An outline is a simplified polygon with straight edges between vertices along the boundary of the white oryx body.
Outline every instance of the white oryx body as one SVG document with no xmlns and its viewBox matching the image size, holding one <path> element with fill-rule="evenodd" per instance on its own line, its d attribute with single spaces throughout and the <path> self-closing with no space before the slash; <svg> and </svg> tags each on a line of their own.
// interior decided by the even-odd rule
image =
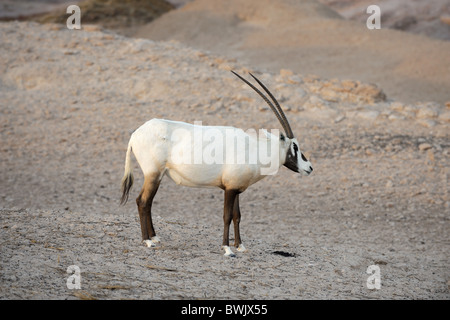
<svg viewBox="0 0 450 320">
<path fill-rule="evenodd" d="M 233 72 L 256 91 L 269 105 L 286 131 L 286 136 L 278 133 L 274 134 L 264 130 L 247 132 L 233 127 L 221 126 L 205 126 L 176 121 L 157 119 L 150 120 L 137 129 L 130 138 L 126 156 L 124 177 L 122 181 L 122 203 L 126 203 L 133 180 L 131 161 L 131 152 L 133 152 L 143 172 L 145 179 L 143 189 L 136 200 L 140 218 L 143 242 L 148 246 L 154 246 L 159 240 L 154 231 L 151 216 L 151 208 L 154 196 L 164 175 L 169 176 L 176 184 L 192 187 L 218 187 L 225 190 L 223 247 L 227 256 L 234 256 L 229 246 L 229 225 L 233 219 L 235 232 L 235 245 L 240 252 L 245 250 L 241 242 L 239 230 L 240 215 L 239 202 L 239 195 L 251 185 L 269 175 L 276 174 L 281 165 L 307 176 L 312 172 L 311 164 L 300 151 L 297 141 L 281 108 L 276 100 L 268 90 L 256 77 L 252 76 L 271 97 L 276 107 L 257 89 L 245 79 Z"/>
<path fill-rule="evenodd" d="M 262 129 L 258 134 L 253 130 L 248 133 L 234 127 L 193 125 L 183 122 L 159 119 L 153 119 L 140 126 L 132 135 L 129 142 L 128 150 L 132 150 L 145 176 L 157 172 L 162 175 L 166 174 L 177 184 L 192 187 L 218 187 L 224 189 L 234 189 L 243 192 L 246 188 L 270 174 L 274 174 L 284 164 L 290 142 L 286 140 L 280 142 L 280 137 Z M 132 168 L 128 166 L 127 175 Z M 271 151 L 271 146 L 277 149 Z"/>
</svg>

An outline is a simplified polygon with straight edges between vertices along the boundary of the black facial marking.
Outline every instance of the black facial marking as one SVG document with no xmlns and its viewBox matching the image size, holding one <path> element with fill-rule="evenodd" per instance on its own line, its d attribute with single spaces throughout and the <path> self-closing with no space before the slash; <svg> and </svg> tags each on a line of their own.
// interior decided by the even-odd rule
<svg viewBox="0 0 450 320">
<path fill-rule="evenodd" d="M 285 160 L 284 166 L 285 166 L 295 172 L 299 172 L 298 163 L 298 159 L 297 161 L 298 155 L 298 148 L 294 142 L 293 146 L 294 150 L 294 153 L 293 153 L 291 148 L 288 149 L 286 157 L 286 162 Z"/>
<path fill-rule="evenodd" d="M 301 153 L 302 160 L 306 162 L 307 160 L 305 156 L 304 157 L 303 153 Z"/>
<path fill-rule="evenodd" d="M 280 134 L 280 140 L 285 141 L 285 136 L 282 134 Z"/>
</svg>

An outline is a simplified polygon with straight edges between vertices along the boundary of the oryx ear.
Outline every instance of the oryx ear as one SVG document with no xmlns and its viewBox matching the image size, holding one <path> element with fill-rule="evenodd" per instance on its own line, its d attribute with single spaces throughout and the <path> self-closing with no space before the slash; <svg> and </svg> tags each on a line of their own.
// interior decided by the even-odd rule
<svg viewBox="0 0 450 320">
<path fill-rule="evenodd" d="M 281 141 L 285 141 L 285 137 L 281 132 L 280 134 L 280 139 Z"/>
</svg>

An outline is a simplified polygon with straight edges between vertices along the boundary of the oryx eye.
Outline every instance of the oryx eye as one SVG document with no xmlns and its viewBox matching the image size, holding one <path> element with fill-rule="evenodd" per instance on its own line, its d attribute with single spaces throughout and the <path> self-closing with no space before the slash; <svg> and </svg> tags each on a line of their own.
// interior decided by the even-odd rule
<svg viewBox="0 0 450 320">
<path fill-rule="evenodd" d="M 293 142 L 293 147 L 295 152 L 298 152 L 298 146 L 294 143 Z"/>
</svg>

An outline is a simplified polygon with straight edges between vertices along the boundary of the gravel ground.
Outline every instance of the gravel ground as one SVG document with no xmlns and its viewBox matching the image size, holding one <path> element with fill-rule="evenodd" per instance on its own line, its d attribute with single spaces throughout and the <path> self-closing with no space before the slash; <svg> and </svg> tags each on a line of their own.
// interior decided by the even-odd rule
<svg viewBox="0 0 450 320">
<path fill-rule="evenodd" d="M 380 88 L 355 81 L 324 79 L 283 70 L 276 74 L 176 43 L 125 38 L 89 25 L 81 31 L 70 31 L 54 25 L 10 22 L 0 24 L 1 177 L 0 182 L 0 299 L 449 299 L 449 201 L 448 196 L 449 108 L 434 102 L 401 103 L 384 96 Z M 133 200 L 120 208 L 120 187 L 127 144 L 131 131 L 153 117 L 192 122 L 199 120 L 208 125 L 230 125 L 243 128 L 279 128 L 276 119 L 255 94 L 233 76 L 229 69 L 257 74 L 275 94 L 286 109 L 291 126 L 314 169 L 312 176 L 301 177 L 285 168 L 249 188 L 241 197 L 241 236 L 248 251 L 233 258 L 224 257 L 221 248 L 223 195 L 221 190 L 180 188 L 165 177 L 155 199 L 154 224 L 162 245 L 152 249 L 142 246 L 137 210 Z M 81 272 L 81 289 L 67 289 L 67 267 L 77 265 Z M 380 267 L 381 289 L 367 288 L 368 268 L 371 264 Z M 137 197 L 143 178 L 133 158 L 135 181 L 130 197 Z"/>
</svg>

